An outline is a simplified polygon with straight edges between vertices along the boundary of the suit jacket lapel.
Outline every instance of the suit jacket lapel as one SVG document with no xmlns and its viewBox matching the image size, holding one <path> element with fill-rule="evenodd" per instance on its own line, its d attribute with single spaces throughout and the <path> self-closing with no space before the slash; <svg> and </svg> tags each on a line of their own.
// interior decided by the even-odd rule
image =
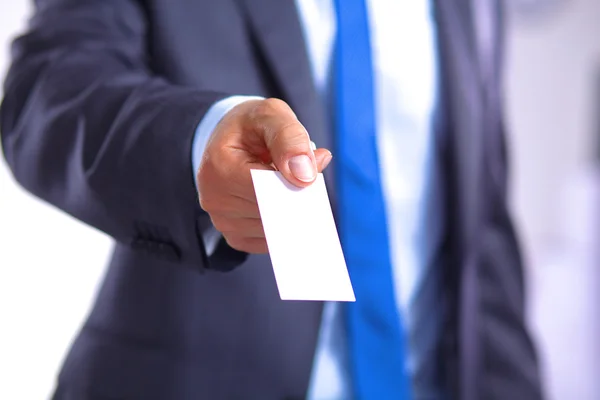
<svg viewBox="0 0 600 400">
<path fill-rule="evenodd" d="M 460 234 L 462 244 L 469 247 L 474 243 L 475 226 L 479 217 L 479 196 L 481 185 L 481 179 L 483 108 L 479 69 L 478 50 L 473 32 L 471 13 L 470 0 L 437 0 L 437 17 L 443 79 L 446 90 L 446 109 L 448 110 L 451 123 L 451 137 L 450 142 L 456 185 L 456 210 L 451 210 L 458 213 L 460 222 Z"/>
<path fill-rule="evenodd" d="M 295 4 L 293 0 L 239 0 L 255 35 L 259 49 L 264 56 L 270 70 L 283 97 L 290 105 L 307 129 L 312 140 L 320 147 L 330 147 L 331 142 L 329 137 L 322 103 L 315 88 L 302 30 Z"/>
<path fill-rule="evenodd" d="M 478 296 L 477 252 L 479 248 L 478 241 L 483 214 L 482 189 L 485 109 L 481 70 L 481 47 L 476 38 L 471 0 L 437 0 L 436 17 L 438 24 L 438 39 L 440 47 L 446 106 L 449 115 L 451 137 L 449 143 L 452 186 L 450 203 L 453 207 L 450 211 L 452 235 L 457 237 L 457 247 L 460 257 L 460 281 L 458 297 L 457 331 L 459 343 L 459 376 L 456 396 L 461 399 L 474 400 L 478 398 L 477 390 L 480 366 L 479 341 Z"/>
</svg>

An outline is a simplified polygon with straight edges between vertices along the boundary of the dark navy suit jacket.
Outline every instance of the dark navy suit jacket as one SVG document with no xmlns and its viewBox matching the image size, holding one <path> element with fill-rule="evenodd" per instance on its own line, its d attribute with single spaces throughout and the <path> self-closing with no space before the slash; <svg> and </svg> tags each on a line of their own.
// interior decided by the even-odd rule
<svg viewBox="0 0 600 400">
<path fill-rule="evenodd" d="M 322 108 L 314 88 L 297 15 L 293 0 L 38 0 L 27 32 L 15 41 L 0 115 L 4 155 L 17 180 L 29 191 L 75 217 L 111 235 L 116 241 L 114 254 L 94 306 L 66 358 L 59 379 L 58 399 L 268 399 L 303 398 L 307 389 L 320 320 L 322 303 L 280 301 L 268 256 L 241 254 L 222 243 L 210 258 L 205 254 L 203 238 L 214 230 L 207 215 L 199 208 L 190 163 L 191 141 L 196 127 L 210 105 L 231 93 L 281 97 L 291 105 L 316 142 L 326 148 L 331 142 Z M 524 286 L 520 254 L 506 206 L 506 159 L 501 112 L 501 12 L 493 6 L 492 42 L 479 46 L 469 0 L 438 0 L 436 4 L 447 128 L 438 155 L 445 169 L 449 232 L 441 255 L 447 308 L 444 337 L 436 357 L 449 391 L 455 399 L 540 400 L 541 394 L 535 352 L 524 325 Z"/>
</svg>

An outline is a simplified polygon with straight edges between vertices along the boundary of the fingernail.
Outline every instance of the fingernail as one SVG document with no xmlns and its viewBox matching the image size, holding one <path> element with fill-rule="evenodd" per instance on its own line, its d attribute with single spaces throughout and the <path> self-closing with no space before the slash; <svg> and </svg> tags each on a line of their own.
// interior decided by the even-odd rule
<svg viewBox="0 0 600 400">
<path fill-rule="evenodd" d="M 316 145 L 313 141 L 310 141 L 311 148 L 314 152 L 317 148 Z"/>
<path fill-rule="evenodd" d="M 315 168 L 313 164 L 311 159 L 306 155 L 299 155 L 291 158 L 288 165 L 292 174 L 298 179 L 304 182 L 311 182 L 315 179 L 316 173 Z"/>
<path fill-rule="evenodd" d="M 322 169 L 324 169 L 328 166 L 332 159 L 332 155 L 333 154 L 329 153 L 325 155 L 324 158 L 322 165 Z"/>
</svg>

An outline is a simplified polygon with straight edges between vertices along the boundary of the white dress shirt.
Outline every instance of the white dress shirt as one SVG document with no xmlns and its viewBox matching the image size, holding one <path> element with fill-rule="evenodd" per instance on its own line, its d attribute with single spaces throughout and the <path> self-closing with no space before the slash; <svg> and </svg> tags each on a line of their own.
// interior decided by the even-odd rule
<svg viewBox="0 0 600 400">
<path fill-rule="evenodd" d="M 433 139 L 432 121 L 437 97 L 438 67 L 433 16 L 429 0 L 367 0 L 370 24 L 378 147 L 381 170 L 398 311 L 408 336 L 419 335 L 431 338 L 428 343 L 410 340 L 407 363 L 408 371 L 413 373 L 423 361 L 435 340 L 439 319 L 436 307 L 422 306 L 433 302 L 435 286 L 423 284 L 426 276 L 429 280 L 433 272 L 428 270 L 442 235 L 441 203 L 431 184 L 435 179 L 432 153 Z M 312 400 L 343 400 L 353 398 L 348 368 L 343 304 L 325 303 L 308 396 Z M 325 100 L 329 97 L 332 58 L 336 32 L 336 18 L 334 0 L 295 0 L 303 31 L 316 87 Z M 221 118 L 234 106 L 253 97 L 234 96 L 215 103 L 198 126 L 194 140 L 192 155 L 194 174 L 198 169 L 206 141 Z M 427 314 L 423 323 L 423 307 Z"/>
</svg>

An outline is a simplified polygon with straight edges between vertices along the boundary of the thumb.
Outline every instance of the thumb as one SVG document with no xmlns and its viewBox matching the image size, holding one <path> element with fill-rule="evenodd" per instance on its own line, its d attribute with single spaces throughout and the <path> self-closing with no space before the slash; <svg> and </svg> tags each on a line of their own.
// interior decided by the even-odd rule
<svg viewBox="0 0 600 400">
<path fill-rule="evenodd" d="M 261 138 L 268 151 L 272 162 L 275 166 L 289 182 L 299 187 L 309 186 L 315 180 L 317 173 L 317 164 L 307 131 L 287 104 L 281 100 L 275 99 L 267 99 L 257 103 L 249 119 L 250 125 L 249 129 Z"/>
</svg>

